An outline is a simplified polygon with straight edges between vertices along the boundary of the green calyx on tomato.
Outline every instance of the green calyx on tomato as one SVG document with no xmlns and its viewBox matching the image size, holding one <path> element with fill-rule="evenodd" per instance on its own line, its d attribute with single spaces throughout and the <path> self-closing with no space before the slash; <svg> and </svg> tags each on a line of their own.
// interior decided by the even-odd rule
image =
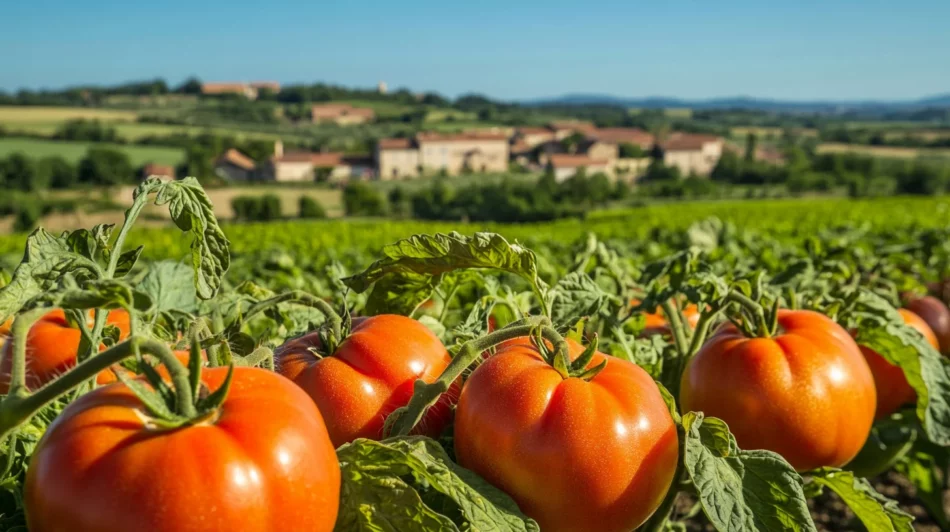
<svg viewBox="0 0 950 532">
<path fill-rule="evenodd" d="M 228 373 L 220 386 L 211 393 L 201 379 L 202 358 L 199 344 L 196 340 L 191 343 L 187 369 L 173 357 L 174 363 L 166 363 L 166 368 L 173 382 L 180 383 L 173 388 L 154 367 L 140 357 L 137 361 L 139 371 L 146 379 L 131 378 L 122 372 L 115 372 L 116 378 L 126 386 L 142 403 L 148 414 L 146 425 L 154 429 L 172 429 L 187 425 L 202 424 L 215 417 L 216 413 L 227 397 L 233 378 L 233 365 L 228 367 Z M 187 386 L 181 386 L 183 375 L 187 378 Z"/>
<path fill-rule="evenodd" d="M 588 367 L 598 349 L 599 337 L 595 334 L 589 344 L 575 360 L 571 361 L 569 350 L 564 348 L 567 344 L 563 343 L 554 348 L 549 347 L 550 343 L 543 338 L 542 327 L 536 327 L 530 336 L 531 342 L 538 350 L 542 357 L 565 379 L 574 377 L 587 381 L 591 380 L 605 368 L 607 364 L 606 357 L 596 366 L 589 368 Z"/>
</svg>

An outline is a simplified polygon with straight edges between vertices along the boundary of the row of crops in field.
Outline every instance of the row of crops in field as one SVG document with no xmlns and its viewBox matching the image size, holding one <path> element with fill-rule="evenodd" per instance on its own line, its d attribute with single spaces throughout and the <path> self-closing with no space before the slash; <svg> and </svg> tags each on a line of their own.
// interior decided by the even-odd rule
<svg viewBox="0 0 950 532">
<path fill-rule="evenodd" d="M 607 531 L 937 530 L 950 528 L 945 500 L 950 462 L 950 229 L 946 198 L 659 204 L 538 225 L 437 224 L 375 220 L 220 225 L 196 180 L 147 181 L 139 186 L 124 224 L 0 239 L 0 442 L 5 461 L 0 481 L 0 529 L 40 531 L 352 531 Z M 175 228 L 131 229 L 147 204 L 168 207 Z"/>
</svg>

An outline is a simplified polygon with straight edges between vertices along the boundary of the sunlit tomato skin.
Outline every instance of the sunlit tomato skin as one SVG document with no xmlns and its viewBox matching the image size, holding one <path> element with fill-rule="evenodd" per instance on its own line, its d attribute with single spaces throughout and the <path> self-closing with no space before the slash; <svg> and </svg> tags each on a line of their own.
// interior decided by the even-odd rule
<svg viewBox="0 0 950 532">
<path fill-rule="evenodd" d="M 26 370 L 26 386 L 31 389 L 36 389 L 75 366 L 81 338 L 80 330 L 70 326 L 62 309 L 56 309 L 46 314 L 33 325 L 27 335 Z M 13 341 L 4 346 L 5 355 L 0 366 L 0 394 L 6 394 L 9 390 L 10 376 L 12 369 L 12 357 Z M 125 310 L 113 310 L 108 313 L 106 323 L 117 327 L 120 333 L 120 340 L 127 338 L 130 330 L 130 317 Z M 112 372 L 108 370 L 100 374 L 100 378 L 108 380 Z"/>
<path fill-rule="evenodd" d="M 332 531 L 337 513 L 340 485 L 339 463 L 318 409 L 298 387 L 279 375 L 262 369 L 237 367 L 228 396 L 214 417 L 173 431 L 146 427 L 141 402 L 121 383 L 99 388 L 73 402 L 48 429 L 32 458 L 25 485 L 25 501 L 28 525 L 30 531 L 119 532 L 239 531 L 243 532 L 298 531 Z M 202 378 L 211 390 L 218 389 L 227 374 L 227 367 L 204 370 Z"/>
<path fill-rule="evenodd" d="M 285 343 L 275 352 L 275 361 L 278 372 L 292 380 L 305 390 L 322 412 L 332 441 L 336 447 L 358 438 L 381 439 L 385 417 L 396 409 L 407 404 L 412 395 L 414 382 L 418 379 L 433 383 L 451 361 L 448 351 L 439 339 L 421 323 L 408 317 L 395 314 L 353 319 L 352 331 L 331 356 L 320 358 L 308 349 L 321 347 L 318 333 L 314 332 Z M 437 404 L 428 410 L 414 433 L 436 437 L 441 433 L 451 417 L 451 408 L 458 396 L 458 385 L 453 385 Z"/>
<path fill-rule="evenodd" d="M 950 355 L 950 309 L 938 298 L 931 296 L 926 296 L 909 300 L 905 307 L 923 319 L 933 332 L 939 344 L 939 349 L 943 355 Z"/>
<path fill-rule="evenodd" d="M 671 485 L 679 457 L 676 428 L 657 387 L 648 374 L 634 364 L 610 357 L 606 368 L 589 382 L 576 378 L 565 379 L 543 360 L 529 340 L 508 342 L 473 372 L 464 385 L 456 412 L 454 431 L 457 461 L 512 496 L 524 513 L 538 521 L 542 531 L 582 531 L 627 532 L 639 526 L 655 511 Z M 583 351 L 580 345 L 570 341 L 573 359 Z M 589 367 L 599 364 L 607 355 L 596 353 Z"/>
<path fill-rule="evenodd" d="M 847 463 L 856 455 L 867 439 L 876 409 L 876 394 L 872 374 L 859 348 L 847 331 L 827 317 L 817 312 L 780 310 L 778 314 L 779 333 L 771 338 L 746 338 L 732 323 L 721 327 L 689 362 L 681 380 L 680 404 L 683 411 L 698 411 L 725 420 L 742 449 L 770 449 L 780 454 L 799 472 L 825 466 L 838 467 Z"/>
<path fill-rule="evenodd" d="M 864 346 L 859 346 L 865 357 L 874 379 L 877 397 L 876 419 L 886 417 L 898 410 L 902 406 L 916 401 L 916 394 L 899 367 L 891 364 L 878 353 Z M 905 323 L 922 334 L 928 343 L 938 350 L 939 346 L 936 336 L 924 320 L 914 313 L 906 309 L 898 309 Z"/>
</svg>

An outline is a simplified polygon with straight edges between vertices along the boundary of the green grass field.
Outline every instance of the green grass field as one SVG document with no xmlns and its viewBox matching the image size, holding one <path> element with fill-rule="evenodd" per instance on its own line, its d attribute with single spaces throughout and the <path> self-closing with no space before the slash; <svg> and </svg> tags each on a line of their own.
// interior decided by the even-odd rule
<svg viewBox="0 0 950 532">
<path fill-rule="evenodd" d="M 50 156 L 60 156 L 74 163 L 79 161 L 83 157 L 91 146 L 115 148 L 124 152 L 128 155 L 133 165 L 138 166 L 151 162 L 174 165 L 182 161 L 184 157 L 183 150 L 176 148 L 144 146 L 131 146 L 103 143 L 60 141 L 54 141 L 26 138 L 0 138 L 0 158 L 16 152 L 21 152 L 33 158 L 40 158 Z"/>
</svg>

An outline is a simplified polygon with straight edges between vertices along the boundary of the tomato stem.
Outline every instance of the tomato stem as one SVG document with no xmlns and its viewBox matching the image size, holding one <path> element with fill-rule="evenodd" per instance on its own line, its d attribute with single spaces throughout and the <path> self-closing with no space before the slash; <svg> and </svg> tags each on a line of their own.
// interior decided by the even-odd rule
<svg viewBox="0 0 950 532">
<path fill-rule="evenodd" d="M 744 295 L 736 290 L 732 290 L 726 295 L 725 300 L 737 304 L 750 315 L 750 319 L 754 322 L 755 331 L 757 335 L 764 338 L 768 338 L 772 335 L 769 329 L 768 322 L 765 315 L 765 312 L 761 304 Z"/>
<path fill-rule="evenodd" d="M 665 300 L 660 306 L 664 313 L 669 324 L 675 347 L 678 353 L 684 354 L 688 347 L 685 329 L 678 307 L 672 300 Z"/>
<path fill-rule="evenodd" d="M 450 389 L 466 369 L 470 366 L 487 350 L 506 341 L 521 337 L 526 337 L 539 328 L 543 338 L 555 345 L 556 354 L 567 356 L 568 351 L 566 342 L 550 324 L 550 320 L 544 316 L 533 316 L 516 321 L 504 328 L 494 331 L 484 337 L 465 343 L 437 380 L 430 384 L 420 379 L 415 381 L 413 394 L 408 404 L 394 411 L 386 420 L 384 427 L 384 436 L 404 436 L 409 434 L 422 418 L 426 410 L 437 403 L 441 395 Z"/>
<path fill-rule="evenodd" d="M 258 302 L 250 307 L 242 319 L 247 320 L 260 313 L 281 303 L 295 303 L 305 305 L 318 310 L 325 317 L 332 336 L 330 340 L 335 344 L 326 346 L 328 352 L 332 353 L 335 349 L 337 343 L 343 340 L 342 319 L 338 312 L 326 301 L 302 290 L 292 290 Z"/>
<path fill-rule="evenodd" d="M 16 316 L 12 328 L 14 349 L 12 353 L 11 368 L 11 377 L 8 396 L 13 397 L 21 397 L 28 394 L 26 383 L 26 355 L 29 332 L 32 327 L 49 309 L 43 308 L 38 308 Z"/>
<path fill-rule="evenodd" d="M 86 381 L 92 379 L 100 372 L 134 354 L 136 349 L 159 358 L 168 370 L 175 388 L 177 411 L 184 417 L 190 419 L 197 415 L 187 370 L 163 342 L 143 336 L 134 336 L 86 360 L 56 379 L 48 383 L 30 395 L 9 394 L 0 405 L 0 440 L 8 437 L 11 432 L 51 402 L 75 389 Z M 16 348 L 22 366 L 25 361 L 25 348 Z"/>
</svg>

